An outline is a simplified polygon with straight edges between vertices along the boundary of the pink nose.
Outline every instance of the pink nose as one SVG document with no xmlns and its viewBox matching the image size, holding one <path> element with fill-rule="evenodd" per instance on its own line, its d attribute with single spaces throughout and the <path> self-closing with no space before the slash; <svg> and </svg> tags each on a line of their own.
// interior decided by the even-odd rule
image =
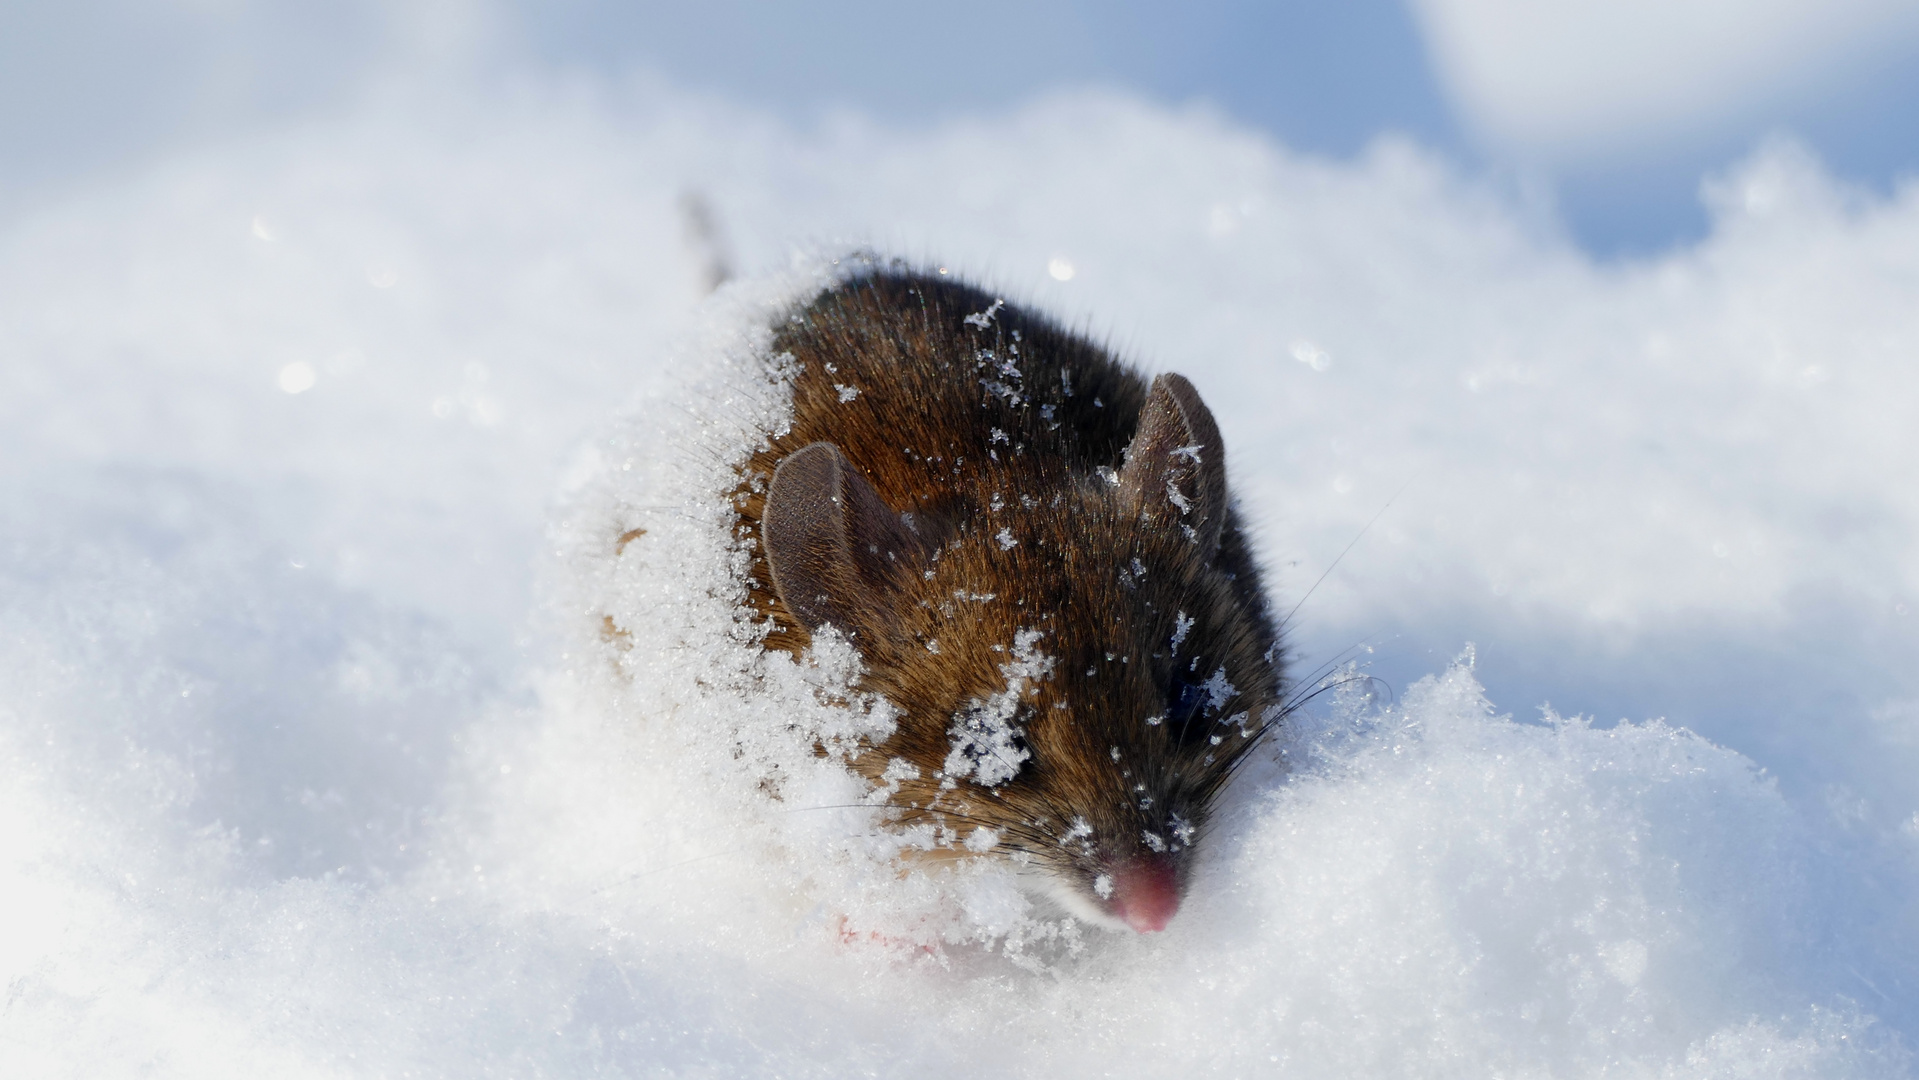
<svg viewBox="0 0 1919 1080">
<path fill-rule="evenodd" d="M 1114 889 L 1110 901 L 1113 913 L 1138 933 L 1162 931 L 1178 909 L 1180 899 L 1176 873 L 1169 859 L 1145 857 L 1117 865 L 1112 872 Z"/>
</svg>

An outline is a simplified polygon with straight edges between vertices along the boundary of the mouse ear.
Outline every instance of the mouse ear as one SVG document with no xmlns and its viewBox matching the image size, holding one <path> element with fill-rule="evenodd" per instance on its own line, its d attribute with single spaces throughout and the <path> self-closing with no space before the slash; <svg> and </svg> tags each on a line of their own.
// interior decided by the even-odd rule
<svg viewBox="0 0 1919 1080">
<path fill-rule="evenodd" d="M 1122 503 L 1155 526 L 1183 528 L 1209 559 L 1217 549 L 1227 510 L 1223 444 L 1212 415 L 1188 380 L 1170 372 L 1155 378 L 1134 438 L 1127 447 L 1118 480 Z"/>
<path fill-rule="evenodd" d="M 874 614 L 885 611 L 896 576 L 912 570 L 921 560 L 924 548 L 910 526 L 886 504 L 834 444 L 817 441 L 789 455 L 778 465 L 766 497 L 761 523 L 762 540 L 775 591 L 788 611 L 810 630 L 830 622 L 850 635 Z"/>
</svg>

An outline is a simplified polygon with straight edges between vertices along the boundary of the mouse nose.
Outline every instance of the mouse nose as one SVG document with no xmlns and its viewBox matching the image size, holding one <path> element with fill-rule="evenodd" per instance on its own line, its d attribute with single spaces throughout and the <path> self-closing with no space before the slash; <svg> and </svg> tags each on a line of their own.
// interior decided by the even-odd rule
<svg viewBox="0 0 1919 1080">
<path fill-rule="evenodd" d="M 1176 871 L 1171 860 L 1163 856 L 1143 856 L 1117 865 L 1112 869 L 1113 891 L 1109 903 L 1114 914 L 1137 932 L 1144 933 L 1162 931 L 1178 909 L 1180 898 Z"/>
</svg>

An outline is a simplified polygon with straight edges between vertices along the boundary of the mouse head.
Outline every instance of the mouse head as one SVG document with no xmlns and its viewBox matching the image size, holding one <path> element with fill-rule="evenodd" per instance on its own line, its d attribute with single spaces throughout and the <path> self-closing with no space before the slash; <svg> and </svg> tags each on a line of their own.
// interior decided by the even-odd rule
<svg viewBox="0 0 1919 1080">
<path fill-rule="evenodd" d="M 864 660 L 863 686 L 885 695 L 902 712 L 895 735 L 857 758 L 854 766 L 888 789 L 906 824 L 929 824 L 959 850 L 994 852 L 1027 869 L 1068 911 L 1100 924 L 1160 930 L 1177 908 L 1217 792 L 1263 731 L 1280 693 L 1265 610 L 1228 505 L 1223 447 L 1212 416 L 1187 379 L 1165 374 L 1155 380 L 1121 460 L 1064 477 L 1050 490 L 1020 491 L 1021 473 L 981 477 L 992 499 L 943 514 L 903 514 L 887 504 L 836 445 L 817 441 L 784 457 L 767 491 L 760 533 L 775 591 L 788 613 L 810 631 L 831 625 L 851 639 Z"/>
</svg>

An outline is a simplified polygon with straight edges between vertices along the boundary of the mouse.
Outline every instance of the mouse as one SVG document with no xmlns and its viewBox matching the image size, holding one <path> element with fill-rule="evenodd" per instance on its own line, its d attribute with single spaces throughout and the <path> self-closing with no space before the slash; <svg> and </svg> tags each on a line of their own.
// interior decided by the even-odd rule
<svg viewBox="0 0 1919 1080">
<path fill-rule="evenodd" d="M 773 318 L 771 350 L 792 385 L 791 421 L 745 460 L 732 503 L 748 557 L 746 598 L 768 649 L 803 657 L 821 635 L 838 635 L 859 654 L 858 689 L 884 698 L 896 712 L 892 732 L 849 755 L 847 765 L 884 793 L 899 826 L 930 825 L 944 857 L 1002 859 L 1066 914 L 1109 930 L 1162 932 L 1180 910 L 1223 789 L 1286 714 L 1282 640 L 1228 482 L 1226 453 L 1216 421 L 1192 381 L 1173 373 L 1148 378 L 1096 342 L 946 272 L 884 264 L 842 279 Z"/>
</svg>

